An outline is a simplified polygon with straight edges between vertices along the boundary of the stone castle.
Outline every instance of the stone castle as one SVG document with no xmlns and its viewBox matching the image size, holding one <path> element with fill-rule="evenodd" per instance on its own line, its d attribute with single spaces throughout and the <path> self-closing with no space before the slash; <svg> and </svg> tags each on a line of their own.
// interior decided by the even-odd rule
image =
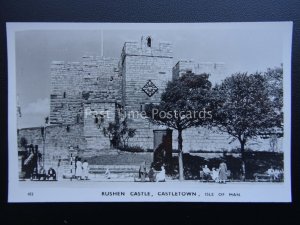
<svg viewBox="0 0 300 225">
<path fill-rule="evenodd" d="M 167 83 L 186 72 L 194 72 L 195 74 L 208 73 L 213 77 L 226 73 L 226 65 L 222 63 L 205 63 L 183 60 L 174 64 L 173 57 L 172 44 L 165 42 L 159 42 L 148 35 L 137 42 L 125 42 L 119 59 L 101 57 L 83 56 L 82 62 L 71 62 L 53 61 L 51 65 L 51 77 L 50 114 L 49 123 L 45 130 L 45 141 L 46 155 L 53 159 L 67 154 L 70 149 L 81 149 L 85 155 L 96 155 L 100 152 L 110 148 L 110 139 L 103 134 L 101 127 L 107 127 L 109 123 L 115 121 L 116 111 L 119 107 L 126 111 L 142 112 L 146 103 L 158 103 Z M 191 128 L 183 132 L 183 147 L 185 152 L 202 150 L 217 151 L 231 150 L 240 146 L 237 142 L 229 144 L 231 138 L 226 134 L 222 134 L 203 128 Z M 151 124 L 148 120 L 139 118 L 131 118 L 127 121 L 129 127 L 136 129 L 136 135 L 128 141 L 130 145 L 139 146 L 146 150 L 154 148 L 154 130 L 165 129 Z M 18 137 L 26 137 L 29 143 L 42 145 L 42 140 L 40 128 L 26 128 L 18 130 Z M 249 143 L 251 149 L 266 150 L 270 148 L 268 140 L 258 139 Z M 173 149 L 177 149 L 177 132 L 173 130 Z M 96 116 L 101 111 L 101 125 Z"/>
</svg>

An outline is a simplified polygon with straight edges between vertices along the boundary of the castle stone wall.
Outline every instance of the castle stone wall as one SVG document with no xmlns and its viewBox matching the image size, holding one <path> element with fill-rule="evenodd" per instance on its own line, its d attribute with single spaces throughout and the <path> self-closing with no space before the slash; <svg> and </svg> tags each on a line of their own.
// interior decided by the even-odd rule
<svg viewBox="0 0 300 225">
<path fill-rule="evenodd" d="M 121 68 L 123 78 L 122 82 L 123 90 L 123 104 L 127 111 L 141 111 L 145 103 L 159 103 L 161 94 L 164 90 L 168 81 L 172 80 L 172 66 L 173 62 L 172 51 L 172 45 L 167 43 L 157 43 L 153 42 L 151 47 L 147 46 L 143 37 L 140 44 L 136 42 L 126 42 L 123 48 Z M 150 97 L 141 89 L 146 85 L 149 80 L 158 88 L 157 92 L 152 96 Z"/>
<path fill-rule="evenodd" d="M 82 78 L 81 69 L 81 63 L 66 63 L 58 61 L 54 61 L 51 66 L 51 84 L 50 107 L 50 124 L 70 124 L 74 123 L 78 121 L 79 122 L 82 117 L 81 100 L 81 91 L 83 87 L 81 82 Z"/>
<path fill-rule="evenodd" d="M 145 104 L 152 103 L 159 103 L 160 101 L 161 95 L 164 91 L 168 81 L 172 81 L 172 67 L 173 63 L 172 44 L 165 42 L 158 42 L 150 37 L 146 37 L 142 37 L 140 42 L 125 42 L 122 53 L 120 67 L 121 65 L 120 71 L 122 75 L 122 91 L 123 99 L 122 104 L 128 114 L 131 113 L 135 113 L 134 117 L 129 115 L 128 124 L 129 127 L 136 129 L 136 135 L 128 141 L 130 145 L 140 146 L 145 149 L 153 149 L 153 129 L 158 129 L 158 126 L 151 125 L 148 120 L 142 118 L 138 113 L 144 111 Z M 152 96 L 148 96 L 142 89 L 150 81 L 158 89 Z M 150 45 L 148 45 L 149 38 L 150 38 Z"/>
<path fill-rule="evenodd" d="M 233 141 L 233 137 L 225 133 L 220 132 L 215 129 L 211 130 L 206 128 L 196 127 L 198 128 L 189 128 L 183 131 L 183 151 L 186 152 L 203 150 L 206 151 L 229 151 L 240 148 L 240 144 L 238 140 Z M 270 142 L 270 138 L 264 139 L 258 137 L 250 139 L 247 143 L 245 147 L 252 150 L 261 151 L 271 151 Z M 178 149 L 178 132 L 175 130 L 173 130 L 173 149 Z M 278 138 L 278 142 L 275 151 L 282 151 L 282 138 Z"/>
<path fill-rule="evenodd" d="M 112 101 L 119 102 L 121 99 L 121 79 L 118 64 L 118 59 L 108 58 L 97 58 L 84 56 L 81 62 L 75 62 L 67 63 L 60 61 L 53 61 L 51 67 L 51 85 L 50 108 L 50 124 L 68 124 L 79 123 L 83 121 L 83 103 L 94 101 Z"/>
<path fill-rule="evenodd" d="M 110 122 L 115 122 L 115 117 L 116 103 L 112 102 L 92 102 L 84 104 L 84 123 L 83 134 L 87 142 L 86 149 L 99 149 L 97 150 L 106 149 L 110 149 L 110 141 L 109 137 L 104 136 L 103 132 L 103 128 L 107 128 Z"/>
<path fill-rule="evenodd" d="M 139 115 L 144 109 L 145 105 L 149 103 L 159 103 L 168 81 L 178 77 L 187 72 L 192 72 L 196 74 L 207 73 L 217 77 L 227 72 L 224 63 L 197 62 L 190 60 L 181 60 L 173 68 L 173 55 L 172 44 L 158 41 L 149 36 L 144 36 L 137 42 L 125 42 L 120 59 L 99 57 L 85 56 L 78 62 L 71 62 L 53 61 L 51 67 L 50 124 L 56 124 L 46 128 L 49 133 L 46 139 L 46 148 L 50 158 L 59 155 L 66 156 L 68 146 L 77 147 L 85 151 L 87 155 L 95 155 L 110 148 L 110 139 L 103 135 L 103 128 L 108 126 L 109 122 L 114 122 L 116 106 L 120 104 L 127 113 L 138 113 L 128 118 L 128 127 L 136 129 L 136 135 L 129 140 L 129 145 L 141 147 L 145 149 L 153 149 L 153 130 L 160 129 L 166 129 L 166 127 L 154 125 Z M 183 131 L 183 147 L 185 152 L 202 150 L 211 151 L 227 151 L 240 147 L 237 141 L 230 144 L 231 138 L 227 134 L 223 134 L 203 128 L 191 128 Z M 28 137 L 29 142 L 41 146 L 40 128 L 29 128 L 19 130 L 19 137 Z M 255 150 L 270 150 L 270 140 L 257 138 L 249 141 L 246 147 Z M 152 96 L 148 96 L 142 89 L 149 82 L 153 84 L 157 90 Z M 173 149 L 177 149 L 177 131 L 173 130 Z M 95 121 L 95 113 L 98 117 L 100 112 L 109 112 L 109 117 L 104 113 L 103 122 L 99 116 L 97 124 Z M 277 149 L 281 149 L 282 143 L 279 139 Z M 71 130 L 66 131 L 67 124 Z M 91 114 L 87 115 L 87 112 L 96 112 Z"/>
<path fill-rule="evenodd" d="M 218 77 L 222 75 L 226 74 L 226 67 L 224 63 L 201 62 L 195 62 L 191 60 L 181 60 L 176 63 L 172 70 L 173 74 L 173 79 L 175 79 L 179 77 L 188 72 L 192 72 L 196 74 L 200 74 L 205 73 L 209 74 L 213 77 Z"/>
<path fill-rule="evenodd" d="M 121 98 L 120 90 L 121 86 L 121 78 L 119 75 L 118 59 L 110 58 L 98 58 L 94 59 L 93 57 L 84 57 L 85 60 L 82 65 L 83 68 L 82 73 L 82 81 L 83 85 L 82 90 L 83 95 L 82 96 L 85 101 L 114 101 L 119 102 Z"/>
<path fill-rule="evenodd" d="M 47 167 L 52 166 L 48 164 L 58 163 L 58 159 L 65 159 L 69 157 L 69 150 L 72 146 L 73 149 L 84 150 L 86 147 L 86 143 L 85 139 L 83 135 L 83 124 L 65 125 L 50 125 L 45 128 L 45 160 Z M 29 144 L 38 145 L 39 151 L 43 154 L 43 139 L 41 133 L 41 127 L 35 127 L 31 128 L 27 128 L 19 129 L 18 134 L 18 144 L 22 137 L 26 138 Z"/>
</svg>

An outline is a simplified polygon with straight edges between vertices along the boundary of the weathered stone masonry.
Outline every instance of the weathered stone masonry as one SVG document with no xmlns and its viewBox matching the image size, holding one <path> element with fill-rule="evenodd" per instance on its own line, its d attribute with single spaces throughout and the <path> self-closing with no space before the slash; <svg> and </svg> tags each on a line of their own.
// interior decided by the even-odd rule
<svg viewBox="0 0 300 225">
<path fill-rule="evenodd" d="M 58 124 L 60 125 L 51 125 L 46 127 L 45 132 L 45 162 L 47 169 L 49 166 L 56 166 L 52 165 L 52 162 L 57 163 L 58 159 L 64 159 L 69 157 L 69 150 L 71 146 L 75 149 L 84 149 L 86 145 L 86 141 L 83 135 L 83 124 L 64 125 Z M 25 137 L 30 144 L 39 145 L 39 151 L 42 152 L 43 150 L 43 140 L 41 131 L 41 127 L 34 127 L 30 128 L 18 129 L 18 143 L 21 137 Z"/>
<path fill-rule="evenodd" d="M 127 112 L 142 112 L 146 103 L 160 103 L 160 97 L 165 88 L 168 81 L 172 80 L 172 68 L 173 62 L 172 45 L 166 42 L 160 43 L 154 40 L 150 37 L 142 37 L 140 42 L 126 42 L 123 48 L 121 57 L 122 89 L 122 104 Z M 146 149 L 153 149 L 153 129 L 158 129 L 158 127 L 151 124 L 146 120 L 139 117 L 129 118 L 129 126 L 136 129 L 137 128 L 137 133 L 135 137 L 131 139 L 132 145 L 140 146 Z M 142 89 L 149 80 L 158 88 L 157 92 L 151 96 L 148 96 Z"/>
<path fill-rule="evenodd" d="M 222 63 L 199 63 L 188 60 L 182 60 L 174 64 L 173 59 L 172 44 L 165 42 L 160 42 L 150 37 L 142 37 L 139 42 L 126 42 L 122 50 L 120 59 L 84 56 L 80 62 L 71 62 L 53 61 L 51 65 L 50 126 L 46 127 L 46 158 L 50 159 L 61 156 L 66 156 L 70 146 L 84 151 L 87 156 L 95 155 L 110 148 L 109 138 L 103 136 L 102 129 L 110 122 L 114 122 L 116 107 L 121 106 L 127 112 L 142 112 L 146 103 L 158 103 L 162 94 L 165 89 L 167 82 L 187 72 L 202 73 L 208 73 L 213 77 L 226 73 L 226 66 Z M 183 147 L 186 152 L 193 150 L 205 150 L 216 151 L 229 150 L 239 146 L 238 141 L 230 145 L 230 137 L 226 134 L 221 134 L 202 128 L 193 128 L 183 131 Z M 128 126 L 137 129 L 135 138 L 130 139 L 130 145 L 140 146 L 146 149 L 153 149 L 153 130 L 166 128 L 152 125 L 145 119 L 137 117 L 128 119 Z M 18 138 L 25 137 L 29 143 L 43 145 L 39 126 L 38 128 L 28 128 L 19 130 Z M 259 138 L 248 143 L 248 147 L 257 150 L 269 150 L 269 140 Z M 148 96 L 142 89 L 149 80 L 158 88 L 152 96 Z M 173 130 L 173 148 L 177 149 L 177 132 Z M 103 117 L 103 120 L 96 123 L 95 115 Z M 281 146 L 281 139 L 277 145 Z"/>
</svg>

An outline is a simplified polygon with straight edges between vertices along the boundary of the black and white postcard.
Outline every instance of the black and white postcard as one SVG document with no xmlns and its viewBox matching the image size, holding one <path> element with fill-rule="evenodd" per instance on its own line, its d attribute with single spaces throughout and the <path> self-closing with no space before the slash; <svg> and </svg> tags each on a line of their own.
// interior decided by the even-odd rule
<svg viewBox="0 0 300 225">
<path fill-rule="evenodd" d="M 252 22 L 248 23 L 30 23 L 7 23 L 8 56 L 9 174 L 8 202 L 291 202 L 291 62 L 292 22 Z"/>
</svg>

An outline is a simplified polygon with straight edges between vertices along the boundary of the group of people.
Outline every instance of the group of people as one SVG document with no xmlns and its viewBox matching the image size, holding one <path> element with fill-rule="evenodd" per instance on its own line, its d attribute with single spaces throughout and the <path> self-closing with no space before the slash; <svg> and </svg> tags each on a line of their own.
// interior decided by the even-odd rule
<svg viewBox="0 0 300 225">
<path fill-rule="evenodd" d="M 226 183 L 226 181 L 228 178 L 228 173 L 227 166 L 225 162 L 221 162 L 223 163 L 220 163 L 219 168 L 217 168 L 213 167 L 211 171 L 206 164 L 200 172 L 200 177 L 204 179 L 202 180 L 208 181 L 212 179 L 214 181 L 220 183 Z"/>
<path fill-rule="evenodd" d="M 89 169 L 89 165 L 87 161 L 88 160 L 84 160 L 84 161 L 82 164 L 81 158 L 78 158 L 75 165 L 75 178 L 78 180 L 84 180 L 82 179 L 88 180 Z"/>
<path fill-rule="evenodd" d="M 33 173 L 32 173 L 31 177 L 32 181 L 33 179 L 44 180 L 57 180 L 57 178 L 56 171 L 51 167 L 49 168 L 47 172 L 46 171 L 43 166 L 41 166 L 37 174 L 37 169 L 34 169 Z"/>
<path fill-rule="evenodd" d="M 283 175 L 283 170 L 275 169 L 274 169 L 272 165 L 266 172 L 268 176 L 269 175 L 271 179 L 271 180 L 275 181 L 279 181 Z"/>
<path fill-rule="evenodd" d="M 140 166 L 139 171 L 139 178 L 141 182 L 145 182 L 147 177 L 148 177 L 150 182 L 165 182 L 166 176 L 165 166 L 161 166 L 161 170 L 159 171 L 155 171 L 153 167 L 151 166 L 150 170 L 147 172 L 146 164 L 145 160 Z"/>
</svg>

